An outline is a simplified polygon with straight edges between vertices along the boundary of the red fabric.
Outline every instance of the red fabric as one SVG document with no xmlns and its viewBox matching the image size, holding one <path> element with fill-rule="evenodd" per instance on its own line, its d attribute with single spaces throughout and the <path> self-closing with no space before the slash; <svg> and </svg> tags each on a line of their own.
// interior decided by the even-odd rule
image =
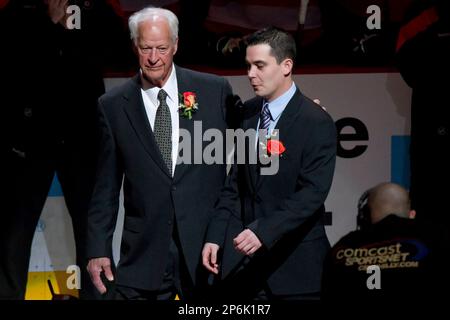
<svg viewBox="0 0 450 320">
<path fill-rule="evenodd" d="M 119 0 L 107 0 L 107 2 L 113 9 L 117 16 L 118 16 L 124 19 L 126 16 L 125 12 L 122 9 Z M 0 0 L 1 1 L 3 0 Z"/>
<path fill-rule="evenodd" d="M 431 25 L 438 21 L 439 17 L 436 7 L 431 7 L 413 19 L 401 28 L 398 35 L 396 47 L 396 51 L 399 51 L 402 46 L 409 40 L 413 38 L 420 33 L 424 31 Z"/>
<path fill-rule="evenodd" d="M 0 9 L 3 9 L 9 2 L 9 0 L 0 0 Z"/>
</svg>

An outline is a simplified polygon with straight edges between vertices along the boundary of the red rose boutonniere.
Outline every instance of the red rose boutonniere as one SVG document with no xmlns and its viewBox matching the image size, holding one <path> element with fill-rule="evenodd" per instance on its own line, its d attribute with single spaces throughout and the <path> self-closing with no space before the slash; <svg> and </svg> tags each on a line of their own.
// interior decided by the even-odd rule
<svg viewBox="0 0 450 320">
<path fill-rule="evenodd" d="M 192 119 L 192 113 L 196 112 L 198 108 L 198 104 L 196 101 L 196 94 L 193 92 L 185 92 L 182 94 L 180 94 L 179 101 L 180 99 L 179 107 L 179 111 L 183 117 L 185 117 L 189 119 Z"/>
<path fill-rule="evenodd" d="M 267 157 L 276 156 L 281 157 L 282 155 L 286 150 L 286 149 L 283 143 L 279 139 L 278 134 L 278 130 L 276 129 L 277 130 L 273 130 L 271 134 L 266 136 L 264 142 L 264 140 L 260 141 L 260 144 L 263 151 L 265 151 L 264 155 L 262 156 Z"/>
<path fill-rule="evenodd" d="M 269 156 L 272 155 L 276 155 L 281 156 L 286 150 L 285 146 L 283 144 L 280 140 L 271 139 L 267 141 L 267 152 Z"/>
</svg>

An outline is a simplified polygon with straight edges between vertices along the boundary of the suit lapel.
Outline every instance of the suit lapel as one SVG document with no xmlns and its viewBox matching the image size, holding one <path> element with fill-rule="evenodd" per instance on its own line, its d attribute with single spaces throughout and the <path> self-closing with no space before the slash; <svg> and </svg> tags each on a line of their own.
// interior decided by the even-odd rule
<svg viewBox="0 0 450 320">
<path fill-rule="evenodd" d="M 290 128 L 294 122 L 300 109 L 301 105 L 303 101 L 303 98 L 298 88 L 297 89 L 294 95 L 291 99 L 282 113 L 278 122 L 274 129 L 279 129 L 279 140 L 283 142 L 288 135 Z M 257 182 L 256 190 L 259 190 L 266 176 L 264 175 L 259 175 Z"/>
<path fill-rule="evenodd" d="M 149 155 L 163 172 L 170 177 L 170 174 L 165 164 L 155 140 L 145 109 L 140 89 L 141 89 L 139 74 L 132 79 L 132 82 L 129 89 L 124 95 L 124 99 L 128 102 L 124 110 L 140 141 Z"/>
<path fill-rule="evenodd" d="M 183 129 L 188 131 L 190 135 L 191 139 L 191 146 L 193 145 L 195 137 L 194 136 L 194 121 L 198 121 L 201 120 L 200 115 L 201 117 L 202 108 L 201 97 L 197 96 L 197 101 L 199 105 L 199 109 L 193 114 L 191 119 L 184 117 L 179 113 L 179 127 L 180 131 Z M 195 91 L 192 87 L 193 83 L 188 80 L 188 76 L 186 71 L 176 66 L 175 67 L 177 79 L 178 90 L 179 94 L 189 91 Z M 174 179 L 175 183 L 180 180 L 189 166 L 189 164 L 177 164 L 175 168 Z M 194 158 L 194 154 L 191 154 L 191 158 L 190 161 L 193 162 Z M 191 148 L 192 153 L 193 152 L 193 148 Z"/>
</svg>

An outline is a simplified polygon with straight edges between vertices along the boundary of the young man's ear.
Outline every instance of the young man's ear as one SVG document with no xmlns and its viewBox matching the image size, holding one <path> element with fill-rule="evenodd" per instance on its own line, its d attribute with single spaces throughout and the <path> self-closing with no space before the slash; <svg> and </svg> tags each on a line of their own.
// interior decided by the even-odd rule
<svg viewBox="0 0 450 320">
<path fill-rule="evenodd" d="M 281 64 L 283 69 L 283 72 L 284 76 L 288 76 L 292 73 L 293 65 L 293 60 L 289 58 L 288 58 L 284 60 L 283 60 Z"/>
<path fill-rule="evenodd" d="M 416 216 L 416 211 L 414 210 L 410 210 L 408 216 L 410 219 L 414 219 Z"/>
</svg>

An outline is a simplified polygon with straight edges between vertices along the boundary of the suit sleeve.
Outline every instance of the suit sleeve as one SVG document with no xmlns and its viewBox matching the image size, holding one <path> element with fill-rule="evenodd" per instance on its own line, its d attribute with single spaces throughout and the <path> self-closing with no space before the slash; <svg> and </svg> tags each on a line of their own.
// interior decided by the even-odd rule
<svg viewBox="0 0 450 320">
<path fill-rule="evenodd" d="M 223 247 L 226 232 L 229 220 L 232 215 L 239 217 L 240 207 L 237 178 L 238 180 L 237 173 L 238 165 L 233 164 L 228 174 L 224 185 L 221 191 L 219 199 L 215 207 L 214 212 L 208 226 L 205 242 L 209 242 L 217 244 L 221 247 Z"/>
<path fill-rule="evenodd" d="M 220 195 L 211 217 L 206 236 L 205 242 L 211 242 L 223 246 L 224 240 L 229 218 L 231 214 L 239 215 L 239 197 L 237 183 L 237 166 L 235 160 L 226 178 L 224 185 L 221 190 Z M 228 128 L 234 128 L 239 120 L 233 101 L 233 96 L 230 84 L 224 78 L 224 83 L 222 93 L 222 109 Z M 225 158 L 224 160 L 226 164 L 227 152 L 227 146 L 225 146 Z"/>
<path fill-rule="evenodd" d="M 297 179 L 297 190 L 284 200 L 279 207 L 266 217 L 258 219 L 246 226 L 253 231 L 268 249 L 272 248 L 276 242 L 288 233 L 296 229 L 306 222 L 324 203 L 330 189 L 334 172 L 336 156 L 336 128 L 330 116 L 326 115 L 326 117 L 321 117 L 313 128 L 302 156 L 300 173 Z"/>
<path fill-rule="evenodd" d="M 101 101 L 99 103 L 99 152 L 95 186 L 88 213 L 88 245 L 87 250 L 89 258 L 102 257 L 110 257 L 112 252 L 112 243 L 113 233 L 115 229 L 119 206 L 119 197 L 123 176 L 123 168 L 121 163 L 118 158 L 115 140 L 107 117 Z"/>
</svg>

